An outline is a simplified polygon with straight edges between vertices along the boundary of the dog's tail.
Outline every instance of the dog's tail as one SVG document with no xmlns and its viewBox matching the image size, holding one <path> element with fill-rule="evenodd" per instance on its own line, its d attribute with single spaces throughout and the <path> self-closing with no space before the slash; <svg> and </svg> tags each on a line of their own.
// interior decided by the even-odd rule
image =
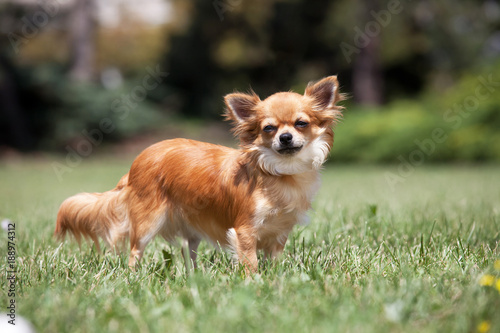
<svg viewBox="0 0 500 333">
<path fill-rule="evenodd" d="M 61 205 L 57 217 L 56 228 L 53 235 L 62 241 L 68 232 L 73 234 L 79 245 L 82 237 L 93 240 L 98 250 L 100 250 L 98 238 L 102 238 L 111 248 L 116 249 L 116 246 L 121 244 L 128 237 L 129 231 L 129 222 L 127 216 L 127 210 L 125 198 L 126 194 L 125 188 L 128 182 L 128 173 L 120 179 L 115 189 L 102 193 L 81 193 L 66 199 Z"/>
</svg>

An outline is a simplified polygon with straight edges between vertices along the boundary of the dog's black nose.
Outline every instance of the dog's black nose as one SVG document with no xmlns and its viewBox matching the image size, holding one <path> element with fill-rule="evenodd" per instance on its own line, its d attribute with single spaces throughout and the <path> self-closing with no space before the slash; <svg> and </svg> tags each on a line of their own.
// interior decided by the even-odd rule
<svg viewBox="0 0 500 333">
<path fill-rule="evenodd" d="M 292 142 L 293 137 L 291 133 L 284 133 L 280 135 L 279 139 L 281 144 L 284 145 L 290 145 Z"/>
</svg>

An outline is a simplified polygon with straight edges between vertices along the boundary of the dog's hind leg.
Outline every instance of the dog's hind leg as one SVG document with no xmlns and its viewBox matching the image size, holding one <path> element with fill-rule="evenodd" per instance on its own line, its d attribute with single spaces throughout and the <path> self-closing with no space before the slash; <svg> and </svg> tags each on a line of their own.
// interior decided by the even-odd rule
<svg viewBox="0 0 500 333">
<path fill-rule="evenodd" d="M 137 264 L 141 259 L 142 258 L 145 247 L 147 244 L 146 242 L 142 242 L 138 239 L 136 238 L 135 237 L 133 241 L 131 236 L 131 247 L 129 259 L 129 264 L 128 264 L 130 268 L 135 269 L 135 268 Z"/>
<path fill-rule="evenodd" d="M 134 205 L 129 211 L 130 225 L 130 246 L 129 267 L 134 268 L 143 256 L 144 250 L 147 245 L 159 232 L 166 221 L 164 209 L 159 208 L 155 209 L 151 209 L 152 205 L 142 204 L 138 205 Z"/>
<path fill-rule="evenodd" d="M 285 246 L 286 238 L 285 241 L 279 242 L 278 240 L 276 243 L 269 247 L 264 249 L 264 258 L 267 260 L 273 260 L 280 256 L 283 252 Z"/>
<path fill-rule="evenodd" d="M 182 252 L 186 267 L 186 271 L 189 272 L 191 268 L 191 264 L 195 270 L 197 269 L 197 265 L 196 261 L 197 257 L 197 249 L 201 241 L 200 237 L 195 236 L 191 236 L 191 237 L 185 239 L 183 243 L 183 250 Z"/>
</svg>

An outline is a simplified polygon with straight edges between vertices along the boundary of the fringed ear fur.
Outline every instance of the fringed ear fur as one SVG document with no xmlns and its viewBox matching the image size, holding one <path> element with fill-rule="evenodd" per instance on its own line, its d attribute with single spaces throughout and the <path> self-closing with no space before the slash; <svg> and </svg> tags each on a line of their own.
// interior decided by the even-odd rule
<svg viewBox="0 0 500 333">
<path fill-rule="evenodd" d="M 310 97 L 314 99 L 314 108 L 318 111 L 332 109 L 335 107 L 336 103 L 343 99 L 341 94 L 339 94 L 338 89 L 338 81 L 336 76 L 329 76 L 315 83 L 309 83 L 305 91 L 304 95 Z"/>
<path fill-rule="evenodd" d="M 317 117 L 321 120 L 323 126 L 334 126 L 342 116 L 343 107 L 336 104 L 346 98 L 344 94 L 339 93 L 339 84 L 336 76 L 329 76 L 317 82 L 312 82 L 307 85 L 304 95 L 305 96 L 312 98 L 312 107 L 315 112 Z"/>
<path fill-rule="evenodd" d="M 225 103 L 227 107 L 225 112 L 226 120 L 231 120 L 234 124 L 233 132 L 240 140 L 243 145 L 251 143 L 255 138 L 258 132 L 257 121 L 252 121 L 256 119 L 256 106 L 262 100 L 252 91 L 250 94 L 236 93 L 229 94 L 224 97 Z"/>
<path fill-rule="evenodd" d="M 251 94 L 237 93 L 228 94 L 224 98 L 226 106 L 227 106 L 226 115 L 227 118 L 234 121 L 238 123 L 244 122 L 253 116 L 255 112 L 254 108 L 260 100 L 258 96 L 252 91 Z"/>
</svg>

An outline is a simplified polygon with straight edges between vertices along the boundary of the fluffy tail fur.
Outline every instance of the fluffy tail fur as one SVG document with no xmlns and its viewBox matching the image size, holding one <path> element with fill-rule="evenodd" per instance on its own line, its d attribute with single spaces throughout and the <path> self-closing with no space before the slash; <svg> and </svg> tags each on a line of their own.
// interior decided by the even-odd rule
<svg viewBox="0 0 500 333">
<path fill-rule="evenodd" d="M 99 251 L 100 249 L 98 238 L 100 237 L 113 249 L 128 237 L 129 233 L 129 225 L 126 206 L 124 198 L 126 194 L 125 189 L 128 182 L 128 173 L 120 179 L 115 189 L 102 193 L 81 193 L 67 199 L 62 203 L 57 216 L 56 228 L 54 234 L 58 238 L 62 241 L 68 232 L 73 234 L 79 244 L 80 244 L 82 236 L 93 240 Z"/>
</svg>

